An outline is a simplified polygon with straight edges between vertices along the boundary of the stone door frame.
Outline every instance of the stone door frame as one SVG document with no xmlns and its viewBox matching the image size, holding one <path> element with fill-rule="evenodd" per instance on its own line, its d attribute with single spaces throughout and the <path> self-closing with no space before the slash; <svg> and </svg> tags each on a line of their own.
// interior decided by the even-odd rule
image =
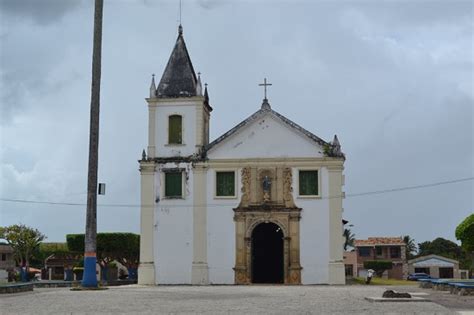
<svg viewBox="0 0 474 315">
<path fill-rule="evenodd" d="M 272 210 L 258 209 L 246 209 L 236 208 L 234 218 L 236 226 L 236 263 L 234 269 L 234 278 L 235 284 L 252 284 L 252 232 L 260 223 L 273 223 L 280 227 L 284 236 L 283 245 L 283 284 L 301 284 L 300 246 L 300 230 L 299 226 L 301 209 L 297 208 Z"/>
</svg>

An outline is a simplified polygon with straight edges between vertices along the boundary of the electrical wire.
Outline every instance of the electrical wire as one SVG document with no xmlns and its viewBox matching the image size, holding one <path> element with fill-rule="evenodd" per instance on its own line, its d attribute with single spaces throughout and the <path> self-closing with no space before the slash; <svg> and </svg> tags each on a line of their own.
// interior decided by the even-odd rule
<svg viewBox="0 0 474 315">
<path fill-rule="evenodd" d="M 412 186 L 408 186 L 388 189 L 357 193 L 351 193 L 334 196 L 329 196 L 318 198 L 321 199 L 329 199 L 348 198 L 364 196 L 377 195 L 390 193 L 404 191 L 414 190 L 439 186 L 465 182 L 474 180 L 474 177 L 467 177 L 469 178 L 464 178 L 445 181 Z M 155 207 L 160 206 L 164 208 L 176 208 L 183 207 L 181 208 L 202 207 L 215 207 L 230 206 L 236 202 L 232 203 L 228 203 L 197 205 L 193 204 L 181 205 L 171 205 L 165 204 L 147 205 L 125 204 L 97 204 L 98 207 L 130 208 L 138 208 Z M 0 201 L 16 203 L 39 204 L 69 206 L 86 206 L 86 203 L 63 202 L 43 201 L 20 199 L 4 198 L 0 198 Z"/>
</svg>

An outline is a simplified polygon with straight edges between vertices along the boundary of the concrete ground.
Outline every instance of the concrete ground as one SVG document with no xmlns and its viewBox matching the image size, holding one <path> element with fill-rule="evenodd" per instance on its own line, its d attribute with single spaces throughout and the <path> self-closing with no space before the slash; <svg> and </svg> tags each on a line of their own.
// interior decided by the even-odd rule
<svg viewBox="0 0 474 315">
<path fill-rule="evenodd" d="M 469 314 L 474 315 L 474 295 L 466 296 L 462 296 L 450 294 L 448 291 L 438 291 L 430 289 L 424 289 L 416 287 L 406 287 L 408 286 L 398 287 L 394 286 L 389 288 L 396 291 L 403 291 L 417 293 L 421 293 L 424 295 L 417 295 L 417 296 L 426 298 L 437 303 L 438 304 L 457 312 L 461 314 Z"/>
<path fill-rule="evenodd" d="M 52 288 L 36 289 L 32 292 L 0 296 L 0 314 L 139 314 L 193 314 L 197 313 L 214 314 L 456 314 L 453 310 L 432 302 L 403 302 L 374 303 L 364 300 L 365 296 L 381 296 L 385 288 L 377 286 L 263 286 L 258 285 L 250 286 L 168 286 L 148 287 L 132 285 L 120 287 L 111 287 L 107 290 L 95 291 L 72 291 L 67 288 Z M 412 287 L 407 287 L 406 291 L 412 290 Z"/>
</svg>

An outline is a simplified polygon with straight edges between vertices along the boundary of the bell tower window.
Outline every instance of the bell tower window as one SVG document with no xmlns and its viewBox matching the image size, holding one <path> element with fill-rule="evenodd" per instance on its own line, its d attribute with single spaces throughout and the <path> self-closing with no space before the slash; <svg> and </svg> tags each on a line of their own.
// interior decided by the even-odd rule
<svg viewBox="0 0 474 315">
<path fill-rule="evenodd" d="M 169 117 L 169 122 L 168 139 L 168 143 L 171 144 L 182 144 L 182 116 L 178 115 L 172 115 L 170 116 Z"/>
</svg>

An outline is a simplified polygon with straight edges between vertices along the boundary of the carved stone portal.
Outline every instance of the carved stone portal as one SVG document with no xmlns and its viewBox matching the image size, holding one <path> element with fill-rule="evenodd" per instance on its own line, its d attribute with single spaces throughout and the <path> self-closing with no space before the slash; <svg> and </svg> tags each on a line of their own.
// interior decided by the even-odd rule
<svg viewBox="0 0 474 315">
<path fill-rule="evenodd" d="M 280 228 L 283 234 L 283 284 L 301 284 L 300 245 L 300 227 L 301 209 L 295 206 L 292 195 L 292 179 L 291 168 L 278 167 L 268 168 L 247 167 L 242 170 L 242 198 L 238 207 L 234 209 L 234 219 L 236 226 L 236 263 L 234 268 L 235 274 L 235 284 L 248 284 L 253 283 L 252 274 L 252 232 L 260 223 L 274 223 Z M 271 182 L 271 185 L 264 186 L 264 179 Z"/>
</svg>

